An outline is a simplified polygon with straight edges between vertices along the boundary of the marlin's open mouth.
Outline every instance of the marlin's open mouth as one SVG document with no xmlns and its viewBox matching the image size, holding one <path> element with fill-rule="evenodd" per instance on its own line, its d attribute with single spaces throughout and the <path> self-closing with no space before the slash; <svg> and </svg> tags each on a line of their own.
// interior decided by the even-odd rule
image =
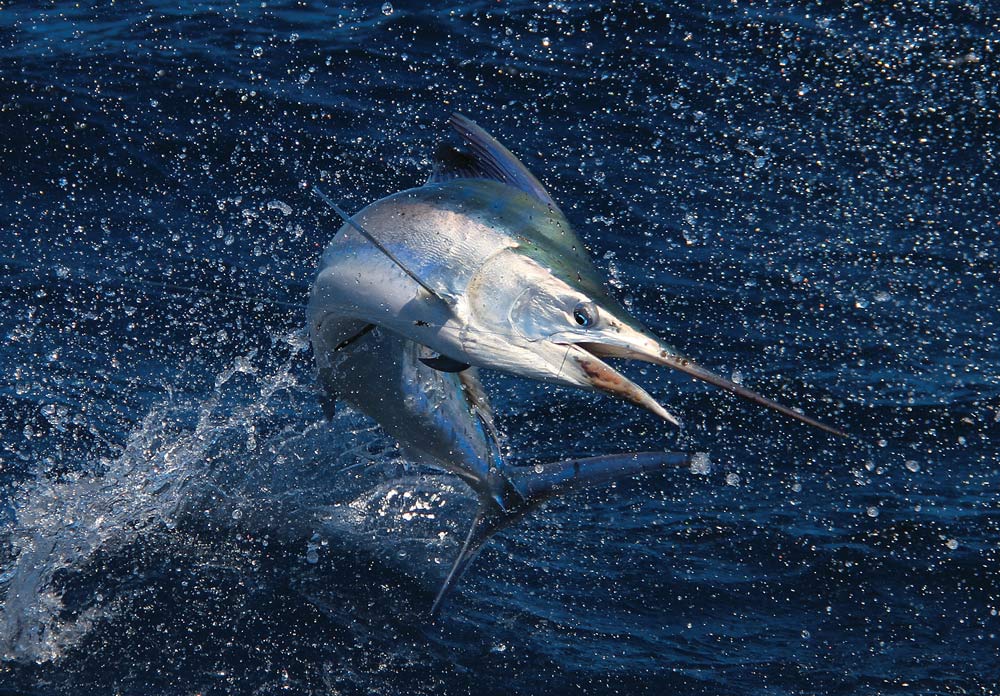
<svg viewBox="0 0 1000 696">
<path fill-rule="evenodd" d="M 567 359 L 575 362 L 583 372 L 592 387 L 597 390 L 621 398 L 645 409 L 675 425 L 680 426 L 680 421 L 666 410 L 643 389 L 599 358 L 597 352 L 600 348 L 600 344 L 580 343 L 578 344 L 565 344 L 570 351 Z"/>
</svg>

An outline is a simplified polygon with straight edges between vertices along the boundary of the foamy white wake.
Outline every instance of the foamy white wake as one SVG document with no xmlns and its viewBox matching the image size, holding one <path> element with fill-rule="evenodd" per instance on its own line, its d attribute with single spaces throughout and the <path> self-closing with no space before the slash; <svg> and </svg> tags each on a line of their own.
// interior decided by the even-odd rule
<svg viewBox="0 0 1000 696">
<path fill-rule="evenodd" d="M 65 606 L 61 578 L 87 565 L 98 554 L 112 553 L 152 534 L 172 529 L 196 508 L 224 530 L 267 526 L 267 533 L 309 540 L 302 549 L 312 563 L 323 535 L 373 531 L 371 526 L 408 533 L 431 545 L 451 547 L 435 518 L 437 509 L 445 504 L 440 492 L 415 489 L 413 477 L 397 478 L 396 484 L 367 474 L 370 461 L 402 472 L 388 447 L 359 417 L 345 410 L 330 423 L 307 422 L 292 411 L 295 403 L 312 398 L 308 388 L 299 385 L 292 371 L 294 355 L 269 373 L 256 366 L 253 353 L 219 374 L 212 395 L 199 403 L 183 403 L 173 399 L 150 411 L 129 437 L 122 454 L 108 463 L 103 476 L 65 476 L 57 480 L 38 478 L 18 487 L 12 498 L 16 519 L 5 536 L 10 558 L 0 569 L 0 658 L 38 662 L 55 659 L 116 610 L 113 603 L 92 599 L 84 609 Z M 296 340 L 288 340 L 290 353 L 299 347 Z"/>
</svg>

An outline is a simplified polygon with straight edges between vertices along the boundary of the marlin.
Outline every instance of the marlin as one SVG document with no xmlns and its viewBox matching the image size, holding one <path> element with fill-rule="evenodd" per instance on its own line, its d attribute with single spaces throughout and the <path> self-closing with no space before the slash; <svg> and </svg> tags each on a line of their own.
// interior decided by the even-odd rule
<svg viewBox="0 0 1000 696">
<path fill-rule="evenodd" d="M 434 170 L 425 185 L 382 198 L 351 217 L 319 189 L 313 189 L 344 222 L 323 255 L 306 311 L 325 409 L 341 400 L 375 420 L 410 460 L 455 473 L 476 493 L 481 505 L 463 546 L 433 606 L 434 612 L 488 539 L 556 495 L 602 485 L 617 479 L 691 463 L 691 455 L 661 452 L 629 453 L 521 467 L 506 466 L 487 395 L 478 377 L 477 368 L 496 369 L 530 379 L 605 393 L 632 403 L 677 426 L 680 421 L 641 388 L 605 362 L 609 357 L 636 360 L 669 367 L 841 438 L 844 433 L 703 368 L 648 331 L 607 293 L 598 273 L 566 217 L 538 180 L 503 146 L 468 118 L 454 113 L 449 122 L 465 142 L 463 150 L 444 144 L 436 151 Z"/>
</svg>

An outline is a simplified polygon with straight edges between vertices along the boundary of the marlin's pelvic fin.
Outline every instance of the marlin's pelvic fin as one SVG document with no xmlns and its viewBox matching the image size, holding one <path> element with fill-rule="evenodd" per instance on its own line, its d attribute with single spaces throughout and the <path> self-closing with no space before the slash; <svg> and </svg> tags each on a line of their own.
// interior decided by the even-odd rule
<svg viewBox="0 0 1000 696">
<path fill-rule="evenodd" d="M 652 472 L 689 466 L 696 455 L 684 453 L 654 452 L 635 452 L 561 461 L 540 466 L 511 468 L 492 472 L 487 491 L 480 491 L 480 507 L 458 555 L 431 608 L 431 617 L 436 616 L 445 600 L 484 546 L 496 533 L 518 522 L 551 498 L 583 490 L 601 487 L 618 480 Z"/>
<path fill-rule="evenodd" d="M 349 215 L 320 189 L 315 184 L 312 188 L 315 195 L 328 205 L 343 221 L 357 231 L 395 264 L 407 275 L 431 295 L 450 307 L 452 303 L 441 295 L 411 270 L 395 255 L 374 236 Z"/>
</svg>

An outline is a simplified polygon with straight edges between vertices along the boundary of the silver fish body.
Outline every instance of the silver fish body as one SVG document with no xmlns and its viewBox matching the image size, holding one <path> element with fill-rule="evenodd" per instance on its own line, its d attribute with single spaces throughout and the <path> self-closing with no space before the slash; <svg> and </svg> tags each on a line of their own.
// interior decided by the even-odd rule
<svg viewBox="0 0 1000 696">
<path fill-rule="evenodd" d="M 313 334 L 313 346 L 319 365 L 318 378 L 323 391 L 374 419 L 386 434 L 398 442 L 403 456 L 412 463 L 430 465 L 457 475 L 478 491 L 484 489 L 492 467 L 498 463 L 496 449 L 492 441 L 492 415 L 475 370 L 469 369 L 459 374 L 442 372 L 424 365 L 419 358 L 428 352 L 425 348 L 384 329 L 373 327 L 349 345 L 338 350 L 323 334 Z"/>
<path fill-rule="evenodd" d="M 602 358 L 636 359 L 670 367 L 838 436 L 842 433 L 698 366 L 649 332 L 608 295 L 578 236 L 544 188 L 511 153 L 469 120 L 456 114 L 450 122 L 465 140 L 469 151 L 446 150 L 439 154 L 438 167 L 426 185 L 387 196 L 350 217 L 320 192 L 344 223 L 324 253 L 306 312 L 320 383 L 330 401 L 344 401 L 377 421 L 410 459 L 455 473 L 479 495 L 480 510 L 451 572 L 435 602 L 435 609 L 490 535 L 516 521 L 552 496 L 690 462 L 688 455 L 661 452 L 612 455 L 514 468 L 505 467 L 488 400 L 474 368 L 498 369 L 535 380 L 600 391 L 634 403 L 671 422 L 678 422 L 649 394 L 605 363 Z"/>
<path fill-rule="evenodd" d="M 674 420 L 642 389 L 603 363 L 598 356 L 577 346 L 581 339 L 562 315 L 581 302 L 596 302 L 619 317 L 628 316 L 606 293 L 583 246 L 561 211 L 503 183 L 483 179 L 455 179 L 397 193 L 375 202 L 354 216 L 355 224 L 378 231 L 378 238 L 408 270 L 367 241 L 352 225 L 344 224 L 324 254 L 321 270 L 313 286 L 308 317 L 312 332 L 325 334 L 328 343 L 345 340 L 364 323 L 375 323 L 448 357 L 472 365 L 507 371 L 532 379 L 585 389 L 600 389 L 640 405 L 669 420 Z M 611 320 L 609 330 L 645 341 L 646 352 L 662 350 L 636 322 Z M 561 306 L 550 301 L 551 290 L 540 291 L 536 279 L 544 279 L 562 295 Z M 555 323 L 568 338 L 561 342 L 550 328 Z M 410 275 L 415 274 L 436 293 L 432 295 Z"/>
</svg>

